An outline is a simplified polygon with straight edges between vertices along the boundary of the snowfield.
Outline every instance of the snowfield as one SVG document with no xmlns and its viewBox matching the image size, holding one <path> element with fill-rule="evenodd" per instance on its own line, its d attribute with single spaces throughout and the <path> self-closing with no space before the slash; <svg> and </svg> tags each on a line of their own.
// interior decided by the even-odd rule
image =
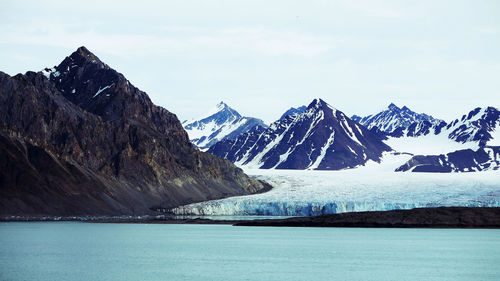
<svg viewBox="0 0 500 281">
<path fill-rule="evenodd" d="M 381 164 L 373 162 L 369 162 L 364 166 L 354 169 L 335 171 L 301 170 L 245 169 L 245 172 L 255 178 L 266 181 L 274 187 L 271 191 L 261 194 L 228 198 L 181 206 L 172 210 L 177 215 L 225 215 L 230 216 L 253 215 L 278 216 L 306 216 L 346 212 L 375 211 L 398 209 L 408 209 L 418 207 L 453 206 L 500 206 L 500 171 L 487 171 L 475 173 L 416 173 L 394 172 L 394 170 L 409 159 L 411 155 L 386 153 Z"/>
<path fill-rule="evenodd" d="M 383 141 L 396 151 L 401 152 L 411 153 L 415 155 L 436 155 L 450 153 L 458 150 L 469 149 L 476 150 L 480 148 L 478 142 L 469 142 L 461 143 L 448 138 L 446 134 L 440 134 L 436 135 L 432 134 L 427 134 L 429 135 L 414 137 L 404 137 L 396 138 L 392 137 Z"/>
</svg>

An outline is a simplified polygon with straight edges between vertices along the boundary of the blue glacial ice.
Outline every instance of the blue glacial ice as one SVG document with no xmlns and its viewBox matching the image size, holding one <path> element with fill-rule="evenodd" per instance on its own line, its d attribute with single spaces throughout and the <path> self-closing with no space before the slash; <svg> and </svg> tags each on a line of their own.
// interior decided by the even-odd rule
<svg viewBox="0 0 500 281">
<path fill-rule="evenodd" d="M 260 194 L 228 198 L 192 204 L 179 207 L 172 210 L 175 214 L 182 215 L 238 216 L 247 215 L 274 216 L 307 216 L 348 212 L 377 211 L 423 207 L 452 206 L 500 207 L 500 171 L 490 171 L 471 173 L 410 173 L 394 172 L 390 169 L 380 169 L 380 165 L 375 165 L 371 168 L 365 167 L 341 171 L 275 170 L 245 169 L 245 172 L 255 178 L 269 182 L 274 188 L 268 192 Z"/>
</svg>

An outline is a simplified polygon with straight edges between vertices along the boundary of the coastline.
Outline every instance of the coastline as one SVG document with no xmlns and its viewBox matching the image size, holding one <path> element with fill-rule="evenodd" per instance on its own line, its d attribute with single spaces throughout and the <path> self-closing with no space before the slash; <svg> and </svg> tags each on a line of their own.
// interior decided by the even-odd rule
<svg viewBox="0 0 500 281">
<path fill-rule="evenodd" d="M 195 218 L 176 218 L 171 216 L 159 215 L 131 216 L 101 216 L 97 217 L 85 216 L 55 217 L 51 216 L 5 216 L 0 218 L 0 222 L 51 222 L 66 221 L 96 223 L 122 223 L 145 224 L 218 224 L 238 226 L 262 226 L 285 227 L 338 227 L 383 228 L 492 228 L 496 229 L 500 228 L 500 207 L 437 207 L 435 208 L 420 208 L 405 210 L 400 210 L 344 213 L 309 217 L 297 217 L 273 219 L 254 219 L 250 220 L 232 219 L 212 219 L 199 217 Z"/>
</svg>

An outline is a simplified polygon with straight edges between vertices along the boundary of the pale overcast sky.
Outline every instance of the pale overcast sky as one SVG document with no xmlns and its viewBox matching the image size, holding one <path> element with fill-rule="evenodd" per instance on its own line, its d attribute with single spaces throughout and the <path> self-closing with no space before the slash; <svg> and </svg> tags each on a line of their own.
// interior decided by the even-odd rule
<svg viewBox="0 0 500 281">
<path fill-rule="evenodd" d="M 477 106 L 500 106 L 500 1 L 284 1 L 188 1 L 13 1 L 0 0 L 0 70 L 12 75 L 55 65 L 83 44 L 109 65 L 125 75 L 132 83 L 149 94 L 154 102 L 177 114 L 180 120 L 198 117 L 222 100 L 243 114 L 260 118 L 268 122 L 275 121 L 288 107 L 306 104 L 318 96 L 348 115 L 363 115 L 377 112 L 393 102 L 400 106 L 406 105 L 417 112 L 425 112 L 448 121 L 465 113 Z"/>
</svg>

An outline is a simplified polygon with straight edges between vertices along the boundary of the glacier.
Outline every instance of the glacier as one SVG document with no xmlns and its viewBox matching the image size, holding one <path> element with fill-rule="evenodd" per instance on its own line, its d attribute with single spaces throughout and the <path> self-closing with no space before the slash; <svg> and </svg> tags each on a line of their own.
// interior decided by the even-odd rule
<svg viewBox="0 0 500 281">
<path fill-rule="evenodd" d="M 485 171 L 478 173 L 399 173 L 393 171 L 397 166 L 409 159 L 412 155 L 393 153 L 385 153 L 381 163 L 370 161 L 363 166 L 353 169 L 334 171 L 308 170 L 300 170 L 250 169 L 243 167 L 246 173 L 257 179 L 270 183 L 274 188 L 266 193 L 215 200 L 181 206 L 170 210 L 177 215 L 236 216 L 309 216 L 347 212 L 378 211 L 424 207 L 453 206 L 486 207 L 500 207 L 500 171 Z"/>
</svg>

